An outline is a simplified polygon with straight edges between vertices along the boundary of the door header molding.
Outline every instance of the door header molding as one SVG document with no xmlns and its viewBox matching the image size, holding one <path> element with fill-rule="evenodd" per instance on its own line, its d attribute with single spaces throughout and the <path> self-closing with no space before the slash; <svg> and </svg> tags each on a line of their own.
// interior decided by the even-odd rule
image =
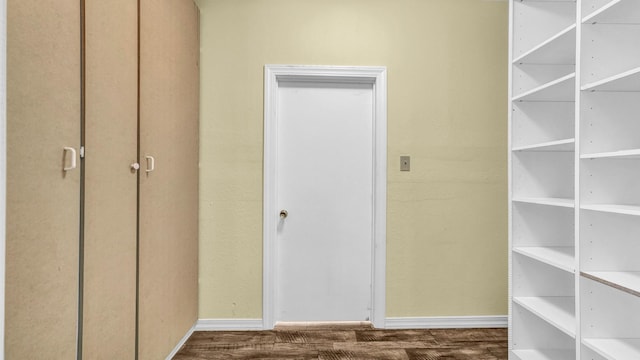
<svg viewBox="0 0 640 360">
<path fill-rule="evenodd" d="M 328 66 L 306 65 L 265 65 L 264 76 L 264 165 L 263 223 L 263 329 L 272 329 L 275 325 L 276 249 L 277 226 L 280 210 L 276 207 L 277 195 L 277 145 L 278 87 L 281 82 L 352 83 L 372 84 L 374 93 L 373 132 L 374 155 L 373 168 L 373 213 L 372 300 L 372 323 L 377 328 L 384 328 L 386 300 L 386 209 L 387 151 L 387 68 L 382 66 Z"/>
<path fill-rule="evenodd" d="M 294 81 L 333 82 L 362 83 L 381 84 L 386 81 L 386 67 L 368 66 L 326 66 L 304 65 L 265 65 L 265 86 L 268 79 L 275 81 Z"/>
</svg>

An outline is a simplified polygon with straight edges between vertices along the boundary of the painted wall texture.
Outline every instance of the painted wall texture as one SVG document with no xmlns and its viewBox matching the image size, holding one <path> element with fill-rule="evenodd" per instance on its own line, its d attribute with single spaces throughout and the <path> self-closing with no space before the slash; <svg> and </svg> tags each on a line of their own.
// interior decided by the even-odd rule
<svg viewBox="0 0 640 360">
<path fill-rule="evenodd" d="M 265 64 L 378 65 L 388 67 L 388 192 L 387 233 L 387 317 L 495 315 L 507 314 L 507 81 L 508 5 L 506 1 L 462 0 L 198 0 L 201 12 L 200 245 L 200 318 L 262 318 L 262 185 L 263 133 L 263 70 Z M 411 154 L 411 172 L 399 172 L 399 155 Z"/>
</svg>

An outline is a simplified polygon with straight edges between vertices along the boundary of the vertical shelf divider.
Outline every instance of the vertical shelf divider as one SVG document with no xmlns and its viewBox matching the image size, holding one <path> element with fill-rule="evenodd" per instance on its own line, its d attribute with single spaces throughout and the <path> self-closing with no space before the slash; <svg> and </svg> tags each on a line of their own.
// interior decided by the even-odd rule
<svg viewBox="0 0 640 360">
<path fill-rule="evenodd" d="M 576 207 L 574 214 L 574 231 L 575 267 L 576 271 L 574 275 L 576 320 L 576 336 L 575 341 L 576 359 L 582 359 L 581 350 L 581 317 L 580 280 L 580 206 L 581 195 L 580 178 L 581 170 L 580 166 L 581 162 L 580 158 L 581 150 L 581 126 L 580 122 L 581 116 L 581 101 L 582 65 L 581 58 L 582 60 L 582 28 L 581 24 L 582 14 L 582 0 L 576 0 L 576 46 L 575 109 L 575 125 L 574 123 L 575 135 L 574 172 L 574 195 Z"/>
</svg>

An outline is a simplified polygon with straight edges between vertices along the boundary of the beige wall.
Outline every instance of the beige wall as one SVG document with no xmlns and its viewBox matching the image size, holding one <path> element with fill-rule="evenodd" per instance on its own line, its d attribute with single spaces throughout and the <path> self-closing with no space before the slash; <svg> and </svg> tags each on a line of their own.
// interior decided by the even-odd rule
<svg viewBox="0 0 640 360">
<path fill-rule="evenodd" d="M 492 315 L 507 314 L 507 105 L 507 1 L 478 0 L 198 0 L 201 13 L 201 41 L 200 318 L 262 318 L 262 213 L 263 65 L 268 64 L 381 65 L 388 67 L 388 148 L 387 317 L 405 316 Z M 412 172 L 399 172 L 399 155 L 412 155 Z"/>
</svg>

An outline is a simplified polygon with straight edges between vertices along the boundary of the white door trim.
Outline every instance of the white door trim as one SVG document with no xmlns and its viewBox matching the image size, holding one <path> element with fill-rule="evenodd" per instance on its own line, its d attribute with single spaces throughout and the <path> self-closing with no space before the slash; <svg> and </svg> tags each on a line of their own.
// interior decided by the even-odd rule
<svg viewBox="0 0 640 360">
<path fill-rule="evenodd" d="M 279 80 L 300 81 L 367 83 L 373 85 L 374 100 L 373 149 L 374 157 L 373 170 L 373 217 L 372 272 L 372 324 L 378 328 L 383 328 L 385 323 L 386 245 L 387 125 L 387 102 L 386 67 L 316 66 L 284 65 L 266 65 L 264 84 L 264 175 L 263 214 L 263 329 L 272 329 L 275 324 L 275 314 L 276 304 L 275 291 L 277 282 L 275 264 L 277 264 L 275 245 L 279 211 L 276 207 L 277 191 L 277 105 L 278 101 L 277 92 Z"/>
</svg>

